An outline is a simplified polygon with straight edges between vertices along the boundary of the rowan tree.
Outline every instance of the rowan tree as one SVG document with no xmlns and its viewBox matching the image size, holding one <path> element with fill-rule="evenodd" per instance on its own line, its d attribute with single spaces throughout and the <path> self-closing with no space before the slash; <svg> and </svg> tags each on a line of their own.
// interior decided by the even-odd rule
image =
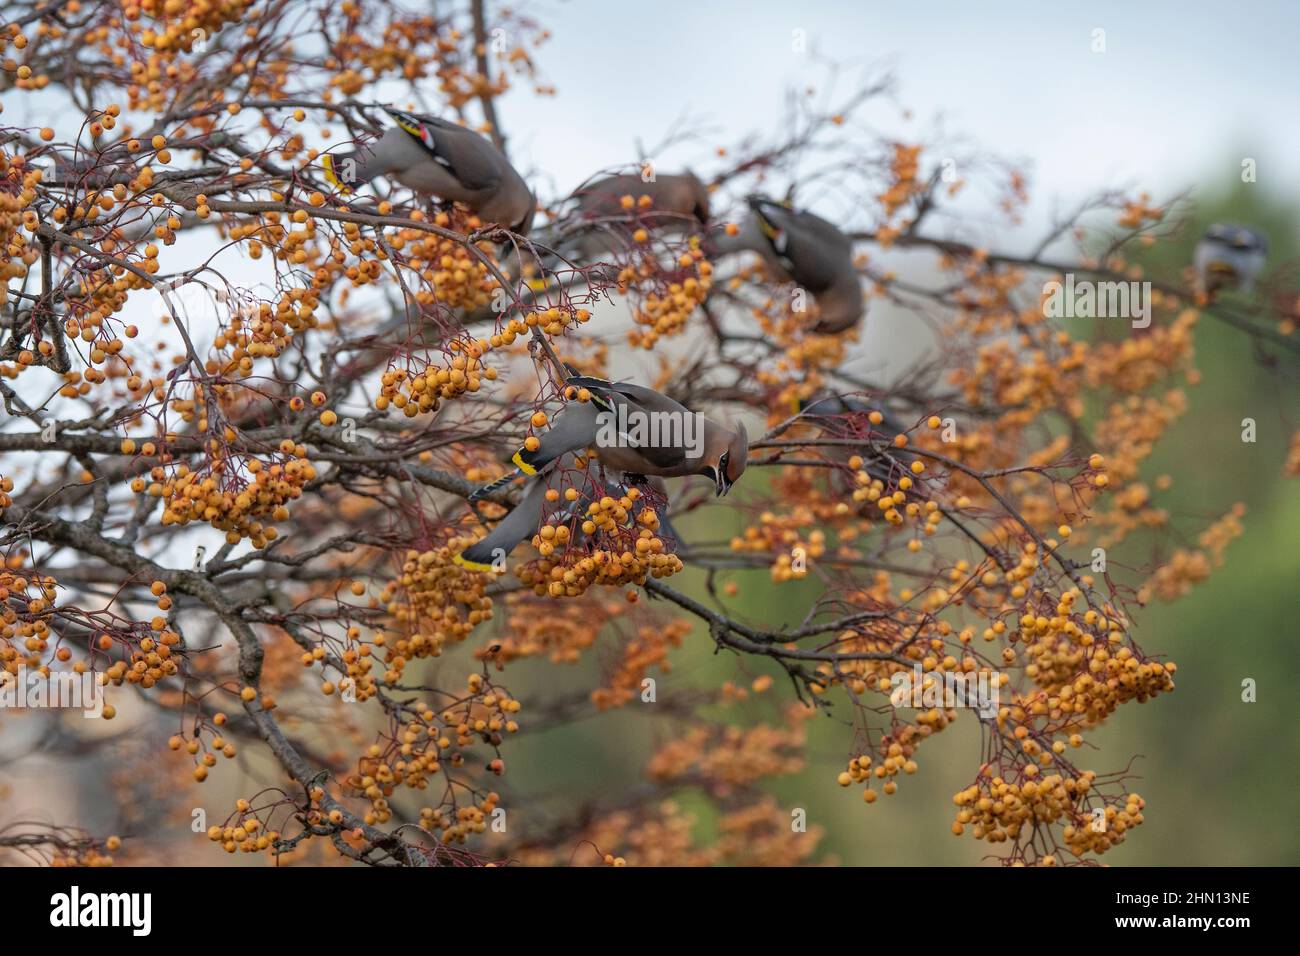
<svg viewBox="0 0 1300 956">
<path fill-rule="evenodd" d="M 885 382 L 850 364 L 861 331 L 816 335 L 816 307 L 755 259 L 711 261 L 703 231 L 662 231 L 638 192 L 594 220 L 513 150 L 494 104 L 511 88 L 547 97 L 544 24 L 478 0 L 417 11 L 383 0 L 10 0 L 0 26 L 0 391 L 5 411 L 0 436 L 0 665 L 11 675 L 94 674 L 114 734 L 60 711 L 0 714 L 0 727 L 40 720 L 41 749 L 71 769 L 89 753 L 109 754 L 91 792 L 117 804 L 120 837 L 81 829 L 82 820 L 10 820 L 0 808 L 0 849 L 57 864 L 157 862 L 223 774 L 258 783 L 202 827 L 211 854 L 261 853 L 270 861 L 469 866 L 487 863 L 790 864 L 819 860 L 818 827 L 799 828 L 763 784 L 802 767 L 807 721 L 829 712 L 843 723 L 841 785 L 879 815 L 926 761 L 926 741 L 959 720 L 979 721 L 981 745 L 946 826 L 1012 865 L 1094 863 L 1145 819 L 1125 755 L 1094 750 L 1090 733 L 1175 689 L 1166 636 L 1140 632 L 1142 604 L 1175 599 L 1210 576 L 1241 531 L 1245 506 L 1226 495 L 1204 527 L 1174 527 L 1145 463 L 1197 384 L 1197 327 L 1225 321 L 1272 367 L 1297 364 L 1296 297 L 1277 287 L 1253 298 L 1197 294 L 1190 271 L 1148 276 L 1141 263 L 1148 247 L 1186 238 L 1186 203 L 1106 190 L 1056 223 L 1031 255 L 1002 251 L 954 208 L 963 190 L 987 197 L 982 222 L 1016 223 L 1030 188 L 1023 171 L 860 121 L 894 91 L 890 77 L 828 68 L 818 89 L 793 91 L 777 122 L 732 145 L 680 129 L 618 171 L 654 177 L 661 156 L 686 157 L 709 188 L 714 223 L 738 222 L 748 193 L 820 197 L 853 241 L 871 304 L 891 303 L 933 331 L 933 349 Z M 511 488 L 468 502 L 572 395 L 572 373 L 638 380 L 718 418 L 750 423 L 749 471 L 727 499 L 689 477 L 659 489 L 626 482 L 580 516 L 585 534 L 544 526 L 494 575 L 453 562 L 517 499 Z M 524 236 L 382 178 L 351 194 L 324 177 L 321 153 L 378 136 L 389 123 L 378 102 L 440 115 L 490 136 L 539 189 L 537 224 Z M 640 707 L 662 730 L 644 776 L 558 816 L 533 812 L 506 769 L 548 727 Z M 1045 285 L 1069 275 L 1093 282 L 1149 282 L 1152 323 L 1051 317 Z M 512 694 L 512 671 L 531 659 L 556 670 L 599 655 L 601 679 L 578 694 Z M 911 706 L 897 679 L 919 672 L 933 689 L 969 674 L 996 689 L 997 707 Z M 680 647 L 711 644 L 735 671 L 722 686 L 698 685 L 671 673 Z M 756 614 L 760 594 L 819 585 L 791 627 Z M 701 841 L 679 797 L 690 792 L 717 808 L 716 837 Z M 611 248 L 596 259 L 572 253 L 568 239 L 599 230 Z M 933 267 L 930 280 L 900 279 L 893 264 L 905 255 Z M 808 414 L 825 395 L 853 399 L 833 414 Z"/>
</svg>

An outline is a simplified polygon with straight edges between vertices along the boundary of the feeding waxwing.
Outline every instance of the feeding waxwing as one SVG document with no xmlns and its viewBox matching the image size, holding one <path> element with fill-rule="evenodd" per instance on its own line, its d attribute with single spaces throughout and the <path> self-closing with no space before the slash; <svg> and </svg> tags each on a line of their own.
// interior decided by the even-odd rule
<svg viewBox="0 0 1300 956">
<path fill-rule="evenodd" d="M 797 211 L 787 204 L 761 196 L 751 196 L 746 199 L 750 210 L 734 236 L 716 233 L 710 236 L 705 249 L 714 259 L 743 250 L 756 251 L 777 275 L 795 283 L 813 295 L 819 310 L 819 320 L 812 330 L 822 335 L 842 332 L 856 325 L 865 313 L 865 302 L 858 274 L 854 266 L 852 240 L 830 222 L 808 211 Z"/>
<path fill-rule="evenodd" d="M 679 234 L 702 229 L 708 224 L 710 213 L 708 188 L 694 173 L 687 171 L 679 174 L 656 175 L 648 180 L 640 174 L 622 174 L 599 179 L 578 189 L 574 194 L 578 201 L 575 216 L 585 227 L 581 240 L 584 254 L 594 256 L 629 244 L 617 241 L 621 234 L 632 230 L 630 216 L 635 216 L 637 221 L 665 234 Z M 631 196 L 638 204 L 633 210 L 626 210 L 621 203 L 626 196 Z M 652 201 L 648 208 L 638 206 L 643 195 Z"/>
<path fill-rule="evenodd" d="M 454 562 L 471 570 L 484 571 L 503 571 L 505 559 L 517 545 L 533 536 L 542 524 L 558 515 L 564 520 L 584 513 L 590 503 L 606 496 L 617 498 L 624 494 L 624 490 L 608 480 L 598 483 L 581 482 L 568 485 L 577 491 L 577 497 L 572 500 L 565 499 L 553 504 L 546 501 L 546 492 L 553 487 L 559 492 L 565 483 L 559 476 L 574 467 L 574 456 L 570 454 L 554 469 L 546 473 L 532 476 L 518 504 L 484 537 L 454 557 Z M 680 543 L 666 513 L 659 520 L 659 536 Z M 646 483 L 656 495 L 666 500 L 668 491 L 660 478 L 647 478 Z"/>
<path fill-rule="evenodd" d="M 532 192 L 506 157 L 490 140 L 472 130 L 440 118 L 383 107 L 398 125 L 388 129 L 378 141 L 353 152 L 322 155 L 326 179 L 335 187 L 348 191 L 383 174 L 413 190 L 470 206 L 484 223 L 494 223 L 525 235 L 531 226 L 536 204 Z"/>
<path fill-rule="evenodd" d="M 1210 226 L 1195 248 L 1194 263 L 1199 290 L 1209 295 L 1225 287 L 1239 287 L 1244 293 L 1250 293 L 1256 280 L 1263 271 L 1267 259 L 1268 245 L 1266 238 L 1256 230 L 1242 225 L 1223 223 L 1217 223 Z"/>
<path fill-rule="evenodd" d="M 472 498 L 494 491 L 521 475 L 538 475 L 564 454 L 593 448 L 602 466 L 633 476 L 677 477 L 701 474 L 714 482 L 716 496 L 725 495 L 745 471 L 749 439 L 742 423 L 734 431 L 718 424 L 653 389 L 629 383 L 612 383 L 588 376 L 572 375 L 566 382 L 566 404 L 556 416 L 551 428 L 538 438 L 536 449 L 523 448 L 512 457 L 518 471 L 479 490 Z M 584 391 L 589 394 L 589 401 L 573 400 Z"/>
</svg>

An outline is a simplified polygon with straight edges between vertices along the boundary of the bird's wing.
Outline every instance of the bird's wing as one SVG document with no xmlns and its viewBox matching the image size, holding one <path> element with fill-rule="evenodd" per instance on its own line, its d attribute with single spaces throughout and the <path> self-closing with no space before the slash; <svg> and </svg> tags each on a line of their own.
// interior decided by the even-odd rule
<svg viewBox="0 0 1300 956">
<path fill-rule="evenodd" d="M 790 205 L 755 195 L 748 200 L 760 230 L 781 266 L 797 283 L 815 294 L 826 291 L 852 270 L 852 241 L 833 224 L 811 212 L 794 210 Z"/>
<path fill-rule="evenodd" d="M 621 396 L 648 411 L 669 411 L 681 414 L 690 414 L 689 410 L 678 402 L 653 389 L 632 383 L 614 383 L 591 376 L 573 375 L 567 380 L 567 384 L 587 388 L 595 398 L 609 401 L 614 395 Z"/>
<path fill-rule="evenodd" d="M 494 146 L 476 132 L 441 118 L 424 114 L 417 114 L 386 107 L 386 111 L 400 128 L 412 136 L 429 154 L 431 159 L 449 172 L 457 181 L 470 190 L 487 189 L 497 185 L 501 178 L 500 164 L 497 160 Z"/>
<path fill-rule="evenodd" d="M 654 389 L 630 383 L 613 383 L 593 377 L 577 375 L 569 377 L 567 384 L 586 389 L 592 394 L 592 404 L 597 404 L 601 411 L 616 412 L 618 403 L 628 405 L 628 413 L 637 412 L 649 415 L 667 413 L 677 416 L 680 433 L 685 434 L 685 416 L 694 415 L 686 407 Z M 684 448 L 671 445 L 640 444 L 625 434 L 625 447 L 635 449 L 653 469 L 668 469 L 680 465 L 686 452 Z"/>
<path fill-rule="evenodd" d="M 539 447 L 535 450 L 520 449 L 513 457 L 513 463 L 528 475 L 536 474 L 562 455 L 586 448 L 595 441 L 598 428 L 597 415 L 602 410 L 591 403 L 569 402 L 557 416 L 551 428 L 539 437 Z"/>
</svg>

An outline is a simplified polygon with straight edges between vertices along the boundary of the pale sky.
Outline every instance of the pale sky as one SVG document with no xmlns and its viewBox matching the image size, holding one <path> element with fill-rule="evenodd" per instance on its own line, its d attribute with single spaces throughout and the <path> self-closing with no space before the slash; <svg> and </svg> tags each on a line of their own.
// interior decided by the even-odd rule
<svg viewBox="0 0 1300 956">
<path fill-rule="evenodd" d="M 1294 92 L 1300 73 L 1293 42 L 1300 33 L 1300 4 L 1281 2 L 1057 2 L 942 0 L 915 2 L 796 3 L 762 0 L 712 2 L 596 3 L 550 1 L 524 6 L 554 33 L 536 58 L 560 95 L 551 99 L 513 92 L 501 108 L 516 160 L 553 173 L 561 189 L 577 183 L 593 169 L 635 159 L 636 137 L 651 145 L 685 112 L 722 127 L 721 144 L 750 129 L 773 130 L 785 88 L 823 79 L 817 57 L 848 64 L 893 66 L 898 80 L 898 103 L 915 113 L 911 122 L 895 121 L 899 111 L 872 111 L 882 133 L 922 136 L 941 118 L 944 131 L 970 145 L 1008 158 L 1029 158 L 1036 212 L 1050 213 L 1054 199 L 1067 204 L 1100 186 L 1140 185 L 1161 199 L 1197 185 L 1216 192 L 1239 181 L 1241 154 L 1257 159 L 1260 186 L 1286 192 L 1296 188 L 1291 166 L 1300 149 Z M 810 52 L 801 56 L 791 50 L 793 30 L 805 30 Z M 670 159 L 686 162 L 707 154 L 704 150 L 682 149 Z M 1093 30 L 1105 30 L 1105 53 L 1092 53 Z"/>
</svg>

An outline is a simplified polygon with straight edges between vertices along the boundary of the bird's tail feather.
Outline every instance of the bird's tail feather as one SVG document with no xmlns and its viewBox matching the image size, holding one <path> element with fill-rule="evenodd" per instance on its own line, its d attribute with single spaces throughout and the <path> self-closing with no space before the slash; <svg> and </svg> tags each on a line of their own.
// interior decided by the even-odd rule
<svg viewBox="0 0 1300 956">
<path fill-rule="evenodd" d="M 492 554 L 493 548 L 483 546 L 486 539 L 483 539 L 453 557 L 453 562 L 458 565 L 474 571 L 491 572 L 497 570 L 492 563 Z"/>
<path fill-rule="evenodd" d="M 471 502 L 476 501 L 505 487 L 512 483 L 523 474 L 532 473 L 517 467 L 515 470 L 473 491 L 467 498 Z"/>
</svg>

